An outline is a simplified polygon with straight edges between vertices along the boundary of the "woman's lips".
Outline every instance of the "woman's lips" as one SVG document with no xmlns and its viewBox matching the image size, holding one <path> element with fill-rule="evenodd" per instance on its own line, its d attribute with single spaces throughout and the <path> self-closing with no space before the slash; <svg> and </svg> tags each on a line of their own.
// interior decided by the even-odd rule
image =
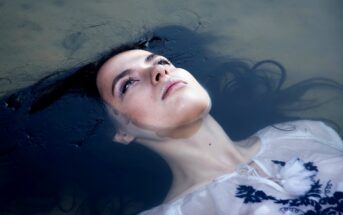
<svg viewBox="0 0 343 215">
<path fill-rule="evenodd" d="M 186 82 L 180 81 L 171 81 L 173 82 L 168 82 L 165 87 L 163 91 L 162 97 L 162 101 L 163 100 L 169 95 L 176 90 L 180 88 L 181 88 L 186 85 Z"/>
</svg>

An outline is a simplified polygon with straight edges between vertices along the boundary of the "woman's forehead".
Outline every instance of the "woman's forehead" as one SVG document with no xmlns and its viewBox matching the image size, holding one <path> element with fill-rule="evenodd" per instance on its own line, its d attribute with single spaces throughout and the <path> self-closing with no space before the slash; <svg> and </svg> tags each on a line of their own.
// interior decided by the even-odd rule
<svg viewBox="0 0 343 215">
<path fill-rule="evenodd" d="M 114 56 L 105 62 L 101 67 L 98 73 L 98 78 L 102 79 L 102 77 L 106 78 L 110 75 L 111 76 L 116 74 L 114 73 L 119 73 L 121 70 L 126 69 L 125 67 L 129 66 L 136 62 L 136 61 L 141 59 L 151 54 L 152 53 L 144 50 L 135 49 L 137 50 L 131 50 L 123 52 Z"/>
<path fill-rule="evenodd" d="M 114 56 L 108 60 L 109 61 L 105 63 L 105 67 L 107 63 L 109 67 L 117 67 L 126 66 L 126 64 L 129 64 L 136 61 L 137 60 L 139 60 L 151 54 L 152 53 L 144 50 L 134 49 L 136 50 L 131 50 L 123 52 Z"/>
</svg>

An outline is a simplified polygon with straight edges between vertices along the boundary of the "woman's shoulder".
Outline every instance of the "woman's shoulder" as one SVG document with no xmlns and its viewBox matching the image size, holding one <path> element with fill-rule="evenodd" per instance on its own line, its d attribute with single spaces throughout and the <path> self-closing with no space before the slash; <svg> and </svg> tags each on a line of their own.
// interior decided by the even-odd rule
<svg viewBox="0 0 343 215">
<path fill-rule="evenodd" d="M 343 151 L 343 143 L 341 138 L 335 130 L 323 122 L 322 121 L 308 120 L 299 120 L 295 121 L 292 121 L 275 124 L 262 129 L 258 131 L 255 135 L 259 137 L 262 143 L 270 142 L 271 140 L 284 139 L 292 139 L 296 138 L 303 139 L 311 139 L 315 140 L 324 144 L 335 148 L 338 150 Z"/>
</svg>

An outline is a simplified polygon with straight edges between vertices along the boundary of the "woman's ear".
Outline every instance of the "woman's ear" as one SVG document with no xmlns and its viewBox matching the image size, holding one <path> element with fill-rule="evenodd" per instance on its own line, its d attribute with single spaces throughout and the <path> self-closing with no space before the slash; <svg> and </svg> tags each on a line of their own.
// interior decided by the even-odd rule
<svg viewBox="0 0 343 215">
<path fill-rule="evenodd" d="M 135 138 L 133 135 L 127 133 L 127 132 L 120 130 L 118 130 L 115 135 L 114 134 L 113 141 L 114 141 L 124 144 L 128 144 L 132 142 Z"/>
</svg>

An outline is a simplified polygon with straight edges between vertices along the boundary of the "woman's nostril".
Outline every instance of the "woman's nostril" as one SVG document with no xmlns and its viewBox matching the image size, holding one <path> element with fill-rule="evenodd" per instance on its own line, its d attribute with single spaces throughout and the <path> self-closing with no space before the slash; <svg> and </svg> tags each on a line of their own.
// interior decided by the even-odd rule
<svg viewBox="0 0 343 215">
<path fill-rule="evenodd" d="M 158 73 L 155 78 L 156 81 L 158 82 L 160 78 L 160 73 Z"/>
</svg>

